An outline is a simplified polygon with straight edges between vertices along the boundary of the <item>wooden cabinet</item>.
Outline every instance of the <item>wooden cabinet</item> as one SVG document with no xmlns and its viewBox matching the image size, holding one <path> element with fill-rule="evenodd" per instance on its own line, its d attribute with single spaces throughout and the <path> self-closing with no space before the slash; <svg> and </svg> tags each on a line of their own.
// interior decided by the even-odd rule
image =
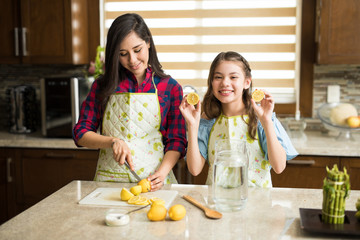
<svg viewBox="0 0 360 240">
<path fill-rule="evenodd" d="M 43 149 L 22 149 L 21 159 L 16 162 L 16 170 L 18 183 L 19 203 L 25 209 L 33 205 L 62 187 L 74 180 L 93 180 L 95 175 L 96 167 L 98 156 L 98 151 L 86 150 L 65 150 Z"/>
<path fill-rule="evenodd" d="M 341 171 L 345 166 L 350 176 L 351 189 L 356 190 L 360 190 L 360 158 L 341 157 L 331 156 L 299 156 L 292 160 L 288 161 L 286 168 L 281 174 L 277 174 L 271 170 L 273 185 L 275 187 L 284 187 L 307 188 L 323 188 L 323 181 L 326 176 L 326 166 L 332 168 L 336 163 Z"/>
<path fill-rule="evenodd" d="M 4 63 L 9 64 L 13 63 L 42 64 L 89 64 L 88 31 L 88 2 L 85 0 L 54 0 L 50 1 L 40 0 L 2 0 L 2 14 L 0 14 L 0 22 L 4 23 L 0 29 L 1 36 L 0 41 L 1 48 L 0 53 L 0 63 Z"/>
<path fill-rule="evenodd" d="M 277 174 L 272 170 L 271 170 L 273 186 L 276 187 L 283 187 L 306 188 L 322 188 L 324 179 L 326 175 L 326 166 L 332 167 L 335 163 L 340 166 L 339 157 L 317 156 L 299 156 L 291 160 L 287 161 L 287 165 L 285 169 L 281 174 Z"/>
<path fill-rule="evenodd" d="M 13 164 L 16 157 L 14 152 L 9 151 L 5 149 L 0 148 L 0 225 L 8 219 L 15 215 L 16 212 L 14 203 L 16 198 L 14 198 L 15 194 L 14 181 L 15 183 L 14 174 L 14 166 Z"/>
<path fill-rule="evenodd" d="M 1 190 L 1 214 L 0 219 L 3 221 L 8 219 L 25 210 L 56 191 L 70 182 L 74 180 L 94 180 L 98 155 L 98 150 L 66 150 L 52 149 L 0 148 L 0 156 L 6 157 L 0 157 L 1 181 L 0 192 Z M 6 199 L 3 194 L 7 195 Z"/>
<path fill-rule="evenodd" d="M 360 33 L 358 25 L 360 21 L 360 0 L 317 0 L 317 37 L 318 51 L 317 62 L 320 64 L 360 64 Z"/>
<path fill-rule="evenodd" d="M 352 158 L 348 157 L 347 158 L 343 157 L 341 157 L 341 163 L 342 167 L 346 167 L 347 170 L 350 176 L 350 181 L 351 189 L 356 190 L 360 190 L 360 158 L 355 158 L 357 157 Z"/>
</svg>

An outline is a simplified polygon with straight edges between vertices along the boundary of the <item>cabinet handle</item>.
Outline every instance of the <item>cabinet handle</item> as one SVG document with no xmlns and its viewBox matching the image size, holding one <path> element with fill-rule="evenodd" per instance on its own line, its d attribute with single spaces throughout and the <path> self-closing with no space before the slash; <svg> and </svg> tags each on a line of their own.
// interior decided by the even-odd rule
<svg viewBox="0 0 360 240">
<path fill-rule="evenodd" d="M 12 158 L 7 158 L 7 182 L 9 183 L 13 181 L 13 179 L 11 175 L 11 170 Z"/>
<path fill-rule="evenodd" d="M 19 28 L 14 28 L 14 38 L 15 52 L 15 56 L 19 56 Z"/>
<path fill-rule="evenodd" d="M 26 42 L 26 38 L 27 28 L 22 28 L 22 45 L 23 49 L 22 47 L 23 52 L 23 56 L 27 56 L 28 54 L 26 44 L 27 46 Z"/>
<path fill-rule="evenodd" d="M 61 154 L 51 153 L 47 153 L 45 156 L 45 157 L 50 158 L 62 158 L 69 159 L 74 158 L 74 154 Z"/>
<path fill-rule="evenodd" d="M 313 165 L 315 164 L 315 160 L 290 160 L 286 162 L 289 164 L 292 165 Z"/>
</svg>

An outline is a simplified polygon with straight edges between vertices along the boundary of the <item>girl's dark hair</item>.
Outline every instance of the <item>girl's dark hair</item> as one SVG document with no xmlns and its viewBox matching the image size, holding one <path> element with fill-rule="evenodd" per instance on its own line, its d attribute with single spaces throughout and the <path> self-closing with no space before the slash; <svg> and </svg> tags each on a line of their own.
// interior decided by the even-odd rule
<svg viewBox="0 0 360 240">
<path fill-rule="evenodd" d="M 102 103 L 105 106 L 110 95 L 113 93 L 120 82 L 126 79 L 126 75 L 125 68 L 120 64 L 119 55 L 120 44 L 129 33 L 134 32 L 147 43 L 150 43 L 149 54 L 149 61 L 148 63 L 157 76 L 163 78 L 170 77 L 165 74 L 158 59 L 156 50 L 151 33 L 144 20 L 140 15 L 133 13 L 127 13 L 116 18 L 112 24 L 108 31 L 105 53 L 105 74 L 98 79 L 99 88 L 100 90 L 97 97 Z"/>
<path fill-rule="evenodd" d="M 220 116 L 222 112 L 221 102 L 214 96 L 213 91 L 212 84 L 214 77 L 214 73 L 217 66 L 223 61 L 231 61 L 235 63 L 240 65 L 244 72 L 246 78 L 251 78 L 251 69 L 248 62 L 243 56 L 236 52 L 230 51 L 226 52 L 222 52 L 217 55 L 213 61 L 210 68 L 208 79 L 207 83 L 208 87 L 207 91 L 204 96 L 203 103 L 202 112 L 210 119 L 216 118 Z M 251 102 L 251 84 L 249 88 L 243 90 L 242 100 L 243 100 L 249 119 L 248 123 L 248 133 L 252 139 L 256 139 L 257 119 L 256 115 L 252 107 Z"/>
</svg>

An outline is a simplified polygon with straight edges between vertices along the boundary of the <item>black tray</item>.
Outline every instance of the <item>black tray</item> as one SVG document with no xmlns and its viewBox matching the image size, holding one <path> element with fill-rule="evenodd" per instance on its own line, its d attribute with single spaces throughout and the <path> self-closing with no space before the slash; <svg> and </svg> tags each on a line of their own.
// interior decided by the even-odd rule
<svg viewBox="0 0 360 240">
<path fill-rule="evenodd" d="M 344 224 L 328 224 L 321 221 L 322 209 L 315 209 L 299 208 L 300 216 L 301 228 L 309 232 L 345 235 L 360 236 L 360 222 L 356 219 L 355 215 L 356 211 L 345 211 L 345 215 Z"/>
</svg>

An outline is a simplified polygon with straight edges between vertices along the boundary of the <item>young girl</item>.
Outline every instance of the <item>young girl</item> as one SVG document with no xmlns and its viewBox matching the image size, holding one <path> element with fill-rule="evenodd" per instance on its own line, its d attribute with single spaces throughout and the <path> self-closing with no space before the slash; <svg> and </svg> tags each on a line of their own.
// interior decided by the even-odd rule
<svg viewBox="0 0 360 240">
<path fill-rule="evenodd" d="M 273 168 L 276 173 L 280 173 L 286 168 L 286 160 L 290 160 L 298 154 L 292 145 L 290 140 L 281 124 L 273 113 L 274 105 L 273 97 L 269 93 L 265 92 L 265 97 L 258 106 L 251 97 L 251 70 L 249 64 L 239 53 L 231 52 L 220 52 L 211 64 L 208 80 L 208 89 L 204 97 L 203 104 L 203 109 L 201 114 L 201 104 L 200 102 L 195 106 L 188 104 L 185 96 L 180 105 L 180 110 L 185 119 L 188 130 L 188 144 L 186 158 L 188 169 L 195 176 L 199 174 L 202 170 L 206 160 L 209 165 L 208 177 L 206 183 L 211 185 L 213 172 L 213 166 L 215 155 L 215 144 L 218 139 L 229 138 L 230 144 L 233 139 L 246 139 L 249 152 L 249 186 L 268 187 L 272 187 L 270 169 Z M 227 134 L 229 130 L 231 128 L 231 134 Z"/>
</svg>

